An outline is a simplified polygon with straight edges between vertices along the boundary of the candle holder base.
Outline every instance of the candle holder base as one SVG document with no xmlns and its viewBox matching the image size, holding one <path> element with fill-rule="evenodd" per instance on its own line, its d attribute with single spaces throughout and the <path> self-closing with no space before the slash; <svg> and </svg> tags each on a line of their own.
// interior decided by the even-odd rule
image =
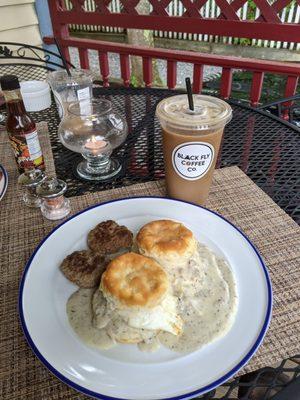
<svg viewBox="0 0 300 400">
<path fill-rule="evenodd" d="M 114 158 L 110 158 L 108 163 L 104 166 L 105 165 L 97 165 L 93 164 L 86 160 L 81 161 L 77 166 L 77 172 L 80 177 L 86 180 L 93 181 L 101 181 L 108 180 L 116 176 L 121 171 L 122 167 L 119 161 Z"/>
</svg>

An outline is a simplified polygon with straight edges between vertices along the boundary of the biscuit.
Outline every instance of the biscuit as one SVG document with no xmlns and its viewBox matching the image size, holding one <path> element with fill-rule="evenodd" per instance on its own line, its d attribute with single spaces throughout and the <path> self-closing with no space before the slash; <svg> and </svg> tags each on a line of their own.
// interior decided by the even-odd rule
<svg viewBox="0 0 300 400">
<path fill-rule="evenodd" d="M 104 255 L 117 252 L 123 248 L 127 248 L 131 247 L 133 239 L 133 234 L 124 226 L 119 226 L 115 221 L 109 220 L 100 223 L 93 229 L 89 232 L 87 240 L 88 246 L 90 249 L 99 254 Z"/>
<path fill-rule="evenodd" d="M 164 265 L 167 262 L 178 262 L 181 260 L 185 260 L 191 256 L 195 251 L 197 247 L 197 242 L 192 232 L 182 224 L 178 222 L 170 220 L 156 220 L 158 221 L 153 221 L 143 226 L 138 233 L 136 240 L 140 253 L 153 258 Z"/>
<path fill-rule="evenodd" d="M 161 301 L 168 291 L 169 285 L 168 279 L 164 270 L 153 260 L 144 256 L 134 253 L 126 253 L 116 258 L 109 263 L 106 270 L 102 276 L 101 283 L 101 289 L 106 297 L 117 302 L 118 305 L 132 307 L 136 306 L 143 307 L 154 307 Z"/>
<path fill-rule="evenodd" d="M 83 250 L 81 251 L 76 251 L 66 257 L 60 265 L 60 269 L 67 279 L 81 287 L 86 288 L 90 288 L 98 286 L 100 281 L 101 276 L 105 268 L 105 258 L 88 250 Z"/>
</svg>

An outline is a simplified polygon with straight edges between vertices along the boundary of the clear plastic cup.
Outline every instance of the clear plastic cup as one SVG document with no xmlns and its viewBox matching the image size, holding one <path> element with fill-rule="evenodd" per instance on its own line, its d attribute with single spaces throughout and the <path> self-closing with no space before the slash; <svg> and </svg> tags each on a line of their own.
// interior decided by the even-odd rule
<svg viewBox="0 0 300 400">
<path fill-rule="evenodd" d="M 71 102 L 84 100 L 91 99 L 92 95 L 93 75 L 91 71 L 82 69 L 72 69 L 71 72 L 72 76 L 68 76 L 67 72 L 64 70 L 58 70 L 49 72 L 47 76 L 47 80 L 50 85 L 54 95 L 60 118 L 62 119 L 67 112 L 69 106 Z"/>
<path fill-rule="evenodd" d="M 212 177 L 216 162 L 222 138 L 225 125 L 231 120 L 232 114 L 232 108 L 224 101 L 214 97 L 202 95 L 193 95 L 194 105 L 194 111 L 190 111 L 187 95 L 178 95 L 164 99 L 157 105 L 156 114 L 160 122 L 162 129 L 165 170 L 167 191 L 169 196 L 202 205 L 206 202 L 211 184 Z"/>
</svg>

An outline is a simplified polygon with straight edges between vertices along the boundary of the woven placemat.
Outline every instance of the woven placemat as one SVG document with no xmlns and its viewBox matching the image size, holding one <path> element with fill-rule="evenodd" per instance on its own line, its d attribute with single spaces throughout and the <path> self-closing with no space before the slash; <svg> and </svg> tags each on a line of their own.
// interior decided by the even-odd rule
<svg viewBox="0 0 300 400">
<path fill-rule="evenodd" d="M 207 206 L 223 215 L 243 230 L 256 245 L 266 262 L 272 280 L 274 293 L 274 310 L 271 325 L 263 344 L 257 353 L 242 372 L 249 372 L 261 367 L 274 364 L 299 352 L 300 330 L 300 270 L 299 266 L 300 238 L 300 229 L 292 219 L 283 211 L 242 172 L 236 166 L 215 171 L 212 188 Z M 16 181 L 18 175 L 6 136 L 3 132 L 0 136 L 0 162 L 8 169 L 9 179 L 8 191 L 0 204 L 0 241 L 1 245 L 0 262 L 1 267 L 0 286 L 0 398 L 4 400 L 13 400 L 28 399 L 33 400 L 82 399 L 86 398 L 68 387 L 51 375 L 32 353 L 23 336 L 19 323 L 17 305 L 19 281 L 25 264 L 36 245 L 57 223 L 44 220 L 39 211 L 27 208 L 21 203 Z M 160 181 L 136 185 L 104 192 L 93 193 L 71 199 L 72 214 L 90 205 L 112 199 L 131 196 L 150 195 L 160 196 L 165 194 L 164 183 Z M 41 124 L 39 133 L 48 171 L 53 174 L 54 168 L 52 155 L 46 127 Z"/>
</svg>

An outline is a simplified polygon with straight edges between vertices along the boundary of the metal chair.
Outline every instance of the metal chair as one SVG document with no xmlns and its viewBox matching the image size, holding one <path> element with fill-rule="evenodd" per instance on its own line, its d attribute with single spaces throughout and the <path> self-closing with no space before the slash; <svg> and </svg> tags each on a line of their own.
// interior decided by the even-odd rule
<svg viewBox="0 0 300 400">
<path fill-rule="evenodd" d="M 33 46 L 27 44 L 11 42 L 0 42 L 0 75 L 10 74 L 17 75 L 20 80 L 45 80 L 48 71 L 52 71 L 58 68 L 63 68 L 62 59 L 60 55 L 41 47 Z M 70 67 L 74 68 L 73 64 L 69 63 Z"/>
<path fill-rule="evenodd" d="M 288 121 L 292 124 L 297 125 L 295 126 L 300 127 L 300 94 L 289 97 L 272 102 L 263 105 L 258 107 L 260 109 L 271 113 L 280 117 L 288 112 Z"/>
</svg>

